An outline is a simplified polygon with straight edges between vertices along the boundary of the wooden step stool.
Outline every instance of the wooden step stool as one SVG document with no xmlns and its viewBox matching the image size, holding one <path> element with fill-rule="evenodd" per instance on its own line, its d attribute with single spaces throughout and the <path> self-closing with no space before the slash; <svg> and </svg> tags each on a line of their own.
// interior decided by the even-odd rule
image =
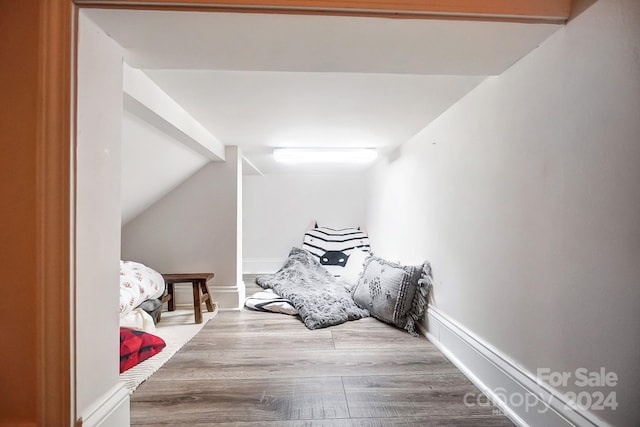
<svg viewBox="0 0 640 427">
<path fill-rule="evenodd" d="M 195 323 L 202 323 L 202 308 L 201 304 L 205 302 L 208 312 L 214 312 L 214 304 L 212 301 L 212 296 L 207 285 L 207 281 L 214 277 L 214 273 L 183 273 L 175 274 L 162 274 L 167 288 L 167 293 L 166 298 L 163 298 L 163 302 L 168 301 L 168 311 L 175 311 L 175 302 L 174 285 L 181 283 L 191 283 L 193 290 L 193 303 L 194 307 Z"/>
</svg>

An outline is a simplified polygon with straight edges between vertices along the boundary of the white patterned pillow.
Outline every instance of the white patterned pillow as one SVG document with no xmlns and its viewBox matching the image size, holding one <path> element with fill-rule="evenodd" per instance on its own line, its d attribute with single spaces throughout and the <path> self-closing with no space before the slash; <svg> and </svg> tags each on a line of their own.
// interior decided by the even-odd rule
<svg viewBox="0 0 640 427">
<path fill-rule="evenodd" d="M 316 223 L 316 226 L 305 233 L 303 240 L 302 248 L 311 253 L 330 273 L 336 277 L 340 277 L 342 273 L 350 255 L 354 250 L 359 249 L 366 252 L 370 251 L 369 239 L 366 233 L 359 228 L 354 228 L 334 229 L 327 227 L 318 227 Z"/>
<path fill-rule="evenodd" d="M 146 265 L 132 261 L 124 261 L 120 260 L 120 316 L 124 316 L 145 301 L 149 299 L 153 299 L 161 297 L 165 291 L 165 283 L 161 274 Z"/>
</svg>

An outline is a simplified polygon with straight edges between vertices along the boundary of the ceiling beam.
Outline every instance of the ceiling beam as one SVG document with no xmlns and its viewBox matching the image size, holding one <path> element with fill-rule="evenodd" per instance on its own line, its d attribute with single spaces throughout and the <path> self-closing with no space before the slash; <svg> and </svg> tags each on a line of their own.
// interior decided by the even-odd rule
<svg viewBox="0 0 640 427">
<path fill-rule="evenodd" d="M 570 17 L 571 0 L 359 0 L 75 0 L 75 4 L 88 6 L 169 9 L 180 10 L 191 9 L 195 10 L 212 9 L 237 12 L 321 14 L 338 15 L 373 16 L 432 19 L 446 19 L 543 22 L 563 23 Z"/>
<path fill-rule="evenodd" d="M 201 155 L 213 161 L 225 160 L 225 148 L 223 144 L 178 104 L 171 98 L 145 74 L 140 70 L 132 68 L 123 62 L 123 93 L 124 108 Z"/>
</svg>

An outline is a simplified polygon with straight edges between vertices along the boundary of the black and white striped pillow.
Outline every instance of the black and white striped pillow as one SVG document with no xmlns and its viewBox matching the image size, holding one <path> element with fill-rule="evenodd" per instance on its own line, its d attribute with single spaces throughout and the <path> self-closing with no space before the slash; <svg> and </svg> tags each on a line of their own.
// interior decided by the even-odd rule
<svg viewBox="0 0 640 427">
<path fill-rule="evenodd" d="M 369 239 L 366 233 L 358 228 L 333 229 L 326 227 L 318 227 L 316 223 L 316 226 L 305 233 L 303 241 L 302 248 L 308 251 L 317 258 L 320 263 L 335 277 L 340 277 L 342 273 L 350 254 L 357 249 L 362 251 L 369 252 L 370 248 Z"/>
</svg>

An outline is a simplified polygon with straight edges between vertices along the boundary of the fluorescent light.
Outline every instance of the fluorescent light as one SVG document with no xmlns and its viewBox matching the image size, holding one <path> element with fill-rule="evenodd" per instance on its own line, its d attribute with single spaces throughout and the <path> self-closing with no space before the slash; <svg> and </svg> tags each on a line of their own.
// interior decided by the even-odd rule
<svg viewBox="0 0 640 427">
<path fill-rule="evenodd" d="M 316 148 L 278 148 L 273 151 L 274 159 L 279 162 L 290 163 L 363 163 L 370 162 L 376 159 L 377 153 L 375 149 L 355 148 L 335 148 L 330 149 Z"/>
</svg>

